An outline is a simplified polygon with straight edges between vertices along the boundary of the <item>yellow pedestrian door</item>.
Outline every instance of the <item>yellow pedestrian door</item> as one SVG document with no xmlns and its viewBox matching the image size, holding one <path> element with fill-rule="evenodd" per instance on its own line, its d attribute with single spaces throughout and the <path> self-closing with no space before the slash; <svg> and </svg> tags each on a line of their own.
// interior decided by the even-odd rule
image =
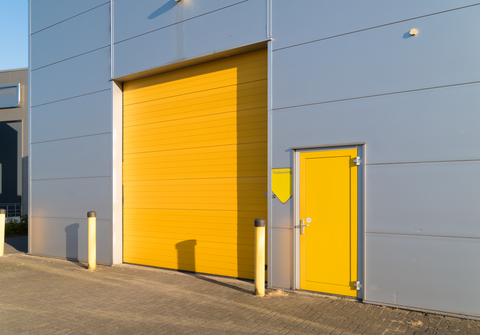
<svg viewBox="0 0 480 335">
<path fill-rule="evenodd" d="M 308 152 L 300 153 L 299 179 L 300 241 L 300 289 L 349 296 L 358 296 L 354 285 L 358 279 L 357 274 L 357 166 L 355 162 L 357 155 L 357 149 Z"/>
</svg>

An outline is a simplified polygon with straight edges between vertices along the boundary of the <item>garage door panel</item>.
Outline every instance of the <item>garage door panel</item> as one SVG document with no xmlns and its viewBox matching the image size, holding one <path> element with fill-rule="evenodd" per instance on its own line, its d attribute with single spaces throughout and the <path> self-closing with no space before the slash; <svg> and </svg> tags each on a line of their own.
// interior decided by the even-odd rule
<svg viewBox="0 0 480 335">
<path fill-rule="evenodd" d="M 218 224 L 189 225 L 185 222 L 179 222 L 175 220 L 175 226 L 172 226 L 172 222 L 168 222 L 166 221 L 158 223 L 158 225 L 151 225 L 145 226 L 141 225 L 135 226 L 130 225 L 124 227 L 125 232 L 129 232 L 138 236 L 164 236 L 168 233 L 168 236 L 181 235 L 183 236 L 185 229 L 188 229 L 190 234 L 201 240 L 205 240 L 213 241 L 212 239 L 223 237 L 236 240 L 232 243 L 235 243 L 239 233 L 234 226 L 230 225 Z M 226 226 L 227 229 L 222 229 L 222 226 Z M 253 231 L 252 236 L 253 238 Z"/>
<path fill-rule="evenodd" d="M 158 240 L 163 238 L 167 236 L 172 240 L 178 241 L 191 240 L 195 240 L 200 245 L 204 243 L 236 244 L 239 243 L 247 245 L 254 244 L 249 242 L 253 239 L 253 230 L 251 234 L 245 234 L 241 233 L 242 237 L 237 236 L 240 234 L 230 234 L 233 236 L 227 236 L 227 234 L 219 235 L 213 235 L 205 234 L 205 232 L 198 234 L 193 234 L 198 232 L 193 230 L 192 232 L 189 231 L 190 236 L 185 236 L 185 231 L 181 231 L 173 229 L 166 231 L 154 231 L 153 229 L 148 232 L 144 230 L 145 231 L 138 231 L 134 228 L 130 230 L 125 230 L 125 233 L 131 234 L 139 239 L 143 239 L 148 238 L 154 240 Z"/>
<path fill-rule="evenodd" d="M 253 195 L 247 197 L 249 198 L 243 198 L 239 201 L 241 194 L 235 194 L 228 196 L 223 196 L 219 195 L 200 196 L 199 197 L 189 196 L 164 196 L 166 197 L 154 196 L 150 197 L 146 196 L 140 197 L 138 199 L 126 201 L 124 206 L 133 207 L 142 207 L 155 208 L 157 205 L 160 208 L 173 208 L 173 206 L 180 206 L 183 208 L 194 208 L 197 206 L 203 206 L 215 209 L 215 205 L 219 208 L 228 208 L 235 207 L 235 211 L 241 206 L 253 206 L 257 204 L 263 205 L 266 201 L 265 196 Z M 244 194 L 250 195 L 250 192 L 244 192 Z"/>
<path fill-rule="evenodd" d="M 267 134 L 249 134 L 247 133 L 243 136 L 236 136 L 223 133 L 219 134 L 217 138 L 208 136 L 209 138 L 203 140 L 199 139 L 195 143 L 190 140 L 182 138 L 171 140 L 170 142 L 166 140 L 162 143 L 158 143 L 144 142 L 148 144 L 140 145 L 138 149 L 133 145 L 126 144 L 124 147 L 124 152 L 125 156 L 137 152 L 147 152 L 169 150 L 179 150 L 191 148 L 196 146 L 201 147 L 209 147 L 229 145 L 242 144 L 265 142 L 267 138 Z"/>
<path fill-rule="evenodd" d="M 192 271 L 193 268 L 198 270 L 195 272 L 218 274 L 226 273 L 228 275 L 238 270 L 238 266 L 243 271 L 247 272 L 249 268 L 253 266 L 253 263 L 242 263 L 238 265 L 232 265 L 232 258 L 221 257 L 220 260 L 215 260 L 210 256 L 206 259 L 201 259 L 197 257 L 191 257 L 189 253 L 185 253 L 185 256 L 181 255 L 176 257 L 175 253 L 169 257 L 164 257 L 160 256 L 156 257 L 147 254 L 135 255 L 137 259 L 144 262 L 145 266 L 152 262 L 158 262 L 156 266 L 171 268 L 176 268 L 180 270 Z M 171 260 L 176 258 L 176 262 Z"/>
<path fill-rule="evenodd" d="M 167 199 L 169 198 L 176 202 L 183 198 L 185 202 L 188 199 L 194 200 L 202 198 L 206 201 L 211 201 L 215 199 L 232 199 L 237 202 L 237 198 L 242 198 L 247 197 L 254 198 L 255 203 L 261 199 L 265 198 L 263 190 L 214 190 L 210 190 L 205 188 L 205 189 L 192 191 L 190 188 L 188 192 L 180 190 L 175 190 L 171 191 L 164 189 L 142 192 L 143 191 L 135 192 L 131 192 L 127 189 L 131 197 L 141 199 L 155 199 L 155 201 L 162 199 Z"/>
<path fill-rule="evenodd" d="M 266 51 L 262 51 L 242 55 L 238 57 L 232 62 L 232 57 L 228 59 L 222 59 L 197 66 L 186 68 L 162 74 L 161 76 L 154 76 L 140 80 L 134 81 L 129 83 L 130 89 L 139 91 L 157 88 L 161 85 L 174 85 L 183 80 L 182 84 L 196 85 L 199 81 L 206 85 L 209 81 L 216 82 L 215 77 L 218 77 L 218 73 L 226 70 L 237 69 L 235 79 L 239 82 L 247 82 L 255 80 L 255 78 L 261 79 L 265 79 L 267 75 L 266 60 Z M 259 53 L 264 53 L 260 58 Z"/>
<path fill-rule="evenodd" d="M 144 233 L 152 231 L 157 232 L 174 232 L 179 233 L 188 230 L 191 235 L 199 233 L 199 236 L 216 236 L 239 237 L 252 236 L 253 232 L 251 228 L 252 223 L 251 220 L 236 220 L 230 223 L 227 219 L 220 222 L 203 222 L 195 220 L 193 221 L 187 221 L 182 218 L 171 217 L 169 218 L 154 219 L 147 223 L 144 221 L 134 218 L 130 224 L 124 226 L 125 231 L 127 231 L 133 236 L 149 236 Z M 175 225 L 171 225 L 174 221 Z"/>
<path fill-rule="evenodd" d="M 247 162 L 252 157 L 264 156 L 265 151 L 267 148 L 266 143 L 246 143 L 242 144 L 237 144 L 221 146 L 187 148 L 179 150 L 165 150 L 146 152 L 134 152 L 130 153 L 124 163 L 125 167 L 138 164 L 149 164 L 163 162 L 166 164 L 178 162 L 191 161 L 193 163 L 213 158 L 224 157 L 237 157 L 240 162 Z"/>
<path fill-rule="evenodd" d="M 192 244 L 184 249 L 175 248 L 166 250 L 151 249 L 140 253 L 133 250 L 129 251 L 132 256 L 125 262 L 134 263 L 136 259 L 146 262 L 160 262 L 162 265 L 154 265 L 169 268 L 174 268 L 193 271 L 190 269 L 176 267 L 181 265 L 193 265 L 195 262 L 197 272 L 207 272 L 206 267 L 217 268 L 215 272 L 227 269 L 232 271 L 236 270 L 240 267 L 243 271 L 247 271 L 255 264 L 249 259 L 238 259 L 237 254 L 234 250 L 229 254 L 222 251 L 214 254 L 208 254 L 200 252 L 194 242 L 191 242 Z M 142 263 L 147 265 L 150 263 Z"/>
<path fill-rule="evenodd" d="M 246 251 L 250 251 L 253 246 L 253 242 L 248 244 L 240 245 L 236 243 L 214 242 L 202 241 L 195 238 L 184 238 L 190 236 L 185 236 L 181 239 L 158 238 L 154 238 L 139 236 L 132 236 L 131 243 L 127 246 L 125 246 L 125 250 L 130 250 L 131 252 L 142 253 L 149 254 L 158 252 L 158 253 L 174 255 L 179 244 L 188 241 L 192 241 L 190 246 L 198 249 L 200 253 L 204 253 L 208 251 L 208 255 L 212 253 L 216 254 L 220 254 L 227 250 L 238 252 L 242 252 L 242 255 L 248 257 L 240 257 L 245 259 L 249 258 Z M 188 242 L 183 245 L 189 246 Z"/>
<path fill-rule="evenodd" d="M 124 104 L 128 109 L 126 116 L 141 116 L 147 114 L 157 108 L 161 108 L 165 110 L 166 115 L 183 113 L 186 109 L 188 111 L 197 110 L 194 106 L 199 105 L 203 107 L 207 104 L 211 104 L 214 106 L 218 104 L 224 105 L 228 103 L 235 106 L 239 102 L 237 98 L 254 101 L 263 101 L 261 97 L 267 90 L 265 86 L 266 79 L 238 84 L 234 83 L 227 86 L 219 86 L 209 89 L 203 88 L 197 91 L 190 91 L 187 87 L 183 86 L 181 90 L 189 93 L 181 92 L 167 96 L 161 97 L 161 94 L 152 94 L 143 98 L 138 98 L 135 93 L 135 102 L 130 104 Z M 157 91 L 163 89 L 161 87 L 152 91 Z M 126 96 L 125 101 L 129 101 Z"/>
<path fill-rule="evenodd" d="M 168 232 L 173 231 L 177 232 L 179 231 L 184 232 L 187 228 L 191 234 L 198 232 L 200 235 L 227 236 L 236 236 L 248 234 L 253 234 L 252 230 L 250 229 L 252 224 L 251 220 L 244 219 L 240 220 L 235 219 L 231 220 L 221 218 L 217 220 L 213 220 L 207 217 L 203 218 L 205 220 L 196 220 L 188 221 L 189 218 L 169 216 L 171 217 L 153 218 L 146 222 L 145 219 L 140 220 L 135 217 L 130 217 L 131 223 L 124 225 L 125 231 L 129 231 L 133 234 L 135 232 L 144 236 L 143 232 L 154 231 L 159 231 Z M 174 226 L 172 226 L 172 222 L 176 222 Z"/>
<path fill-rule="evenodd" d="M 161 76 L 154 76 L 141 80 L 133 81 L 129 83 L 131 89 L 140 92 L 153 89 L 157 89 L 161 86 L 173 86 L 179 84 L 179 87 L 192 86 L 206 85 L 217 82 L 227 73 L 235 73 L 235 76 L 228 76 L 228 78 L 241 83 L 264 79 L 266 78 L 266 70 L 265 59 L 258 59 L 258 54 L 252 53 L 241 55 L 246 58 L 238 57 L 233 63 L 231 58 L 208 63 L 162 74 Z"/>
<path fill-rule="evenodd" d="M 189 210 L 193 209 L 196 210 L 205 209 L 214 211 L 219 209 L 227 211 L 236 211 L 238 208 L 238 204 L 220 203 L 210 203 L 206 204 L 202 203 L 183 203 L 165 204 L 153 202 L 146 203 L 134 202 L 129 202 L 124 205 L 129 206 L 135 206 L 140 210 L 145 208 L 158 209 L 166 209 Z M 264 208 L 266 206 L 261 203 L 259 204 L 242 204 L 241 209 L 247 211 L 258 211 Z"/>
<path fill-rule="evenodd" d="M 136 257 L 146 259 L 150 258 L 153 259 L 158 258 L 162 258 L 170 261 L 179 253 L 175 247 L 175 243 L 166 246 L 162 245 L 154 245 L 150 248 L 144 248 L 140 251 L 136 250 L 135 248 L 131 248 L 127 250 L 131 255 L 132 257 Z M 196 241 L 192 243 L 191 248 L 195 247 L 196 256 L 201 257 L 205 259 L 210 258 L 210 259 L 214 256 L 221 255 L 231 260 L 233 257 L 237 257 L 238 252 L 234 245 L 229 248 L 216 249 L 208 248 L 197 248 Z M 244 260 L 243 263 L 249 263 L 249 260 Z"/>
<path fill-rule="evenodd" d="M 163 250 L 159 253 L 158 250 L 153 249 L 146 253 L 137 253 L 132 250 L 132 258 L 137 258 L 145 260 L 155 260 L 167 263 L 174 263 L 175 261 L 179 264 L 188 265 L 194 260 L 197 265 L 208 267 L 216 267 L 225 269 L 234 270 L 237 266 L 232 264 L 232 260 L 236 258 L 236 253 L 228 254 L 225 253 L 212 255 L 213 254 L 204 254 L 196 250 L 194 258 L 186 252 L 181 253 L 178 257 L 178 251 L 174 249 L 174 251 L 167 250 Z M 253 262 L 246 260 L 241 260 L 240 265 L 253 266 Z M 205 272 L 204 270 L 199 272 Z"/>
<path fill-rule="evenodd" d="M 215 100 L 214 102 L 204 101 L 193 102 L 178 109 L 174 102 L 167 106 L 150 103 L 139 115 L 132 113 L 124 117 L 124 125 L 126 128 L 134 126 L 145 125 L 159 122 L 163 122 L 208 116 L 209 115 L 226 114 L 240 110 L 236 117 L 241 116 L 244 111 L 255 109 L 259 107 L 267 108 L 266 103 L 263 107 L 260 103 L 262 96 L 261 91 L 250 100 L 242 99 L 231 94 L 230 100 L 226 97 L 222 100 Z M 158 113 L 159 110 L 163 110 L 161 114 Z M 139 108 L 143 108 L 141 105 Z M 200 118 L 198 121 L 201 122 Z"/>
<path fill-rule="evenodd" d="M 174 119 L 194 117 L 216 114 L 220 112 L 238 111 L 240 112 L 246 109 L 264 107 L 266 104 L 263 97 L 267 90 L 262 87 L 266 84 L 266 80 L 261 82 L 248 84 L 249 88 L 238 92 L 234 87 L 217 89 L 213 92 L 205 93 L 198 93 L 194 95 L 172 97 L 164 100 L 153 100 L 149 101 L 129 107 L 129 111 L 125 115 L 125 126 L 131 126 L 132 121 L 139 123 L 149 123 L 155 116 L 157 121 L 166 121 Z M 156 113 L 160 108 L 162 111 L 161 116 Z M 245 105 L 252 105 L 248 108 L 241 107 Z"/>
<path fill-rule="evenodd" d="M 265 49 L 130 82 L 124 84 L 124 262 L 253 279 L 253 219 L 266 216 L 267 200 L 267 64 Z"/>
<path fill-rule="evenodd" d="M 184 130 L 174 133 L 158 133 L 148 136 L 148 139 L 137 137 L 131 139 L 128 146 L 130 150 L 132 148 L 138 148 L 140 150 L 145 147 L 150 148 L 149 143 L 153 142 L 162 150 L 166 150 L 159 146 L 168 145 L 190 143 L 190 146 L 186 146 L 187 148 L 192 146 L 192 137 L 203 139 L 202 142 L 218 141 L 234 139 L 240 140 L 244 138 L 254 138 L 258 137 L 264 139 L 265 135 L 261 126 L 255 123 L 249 123 L 240 126 L 234 125 L 229 125 L 213 127 L 212 126 L 201 129 L 191 130 L 190 131 Z M 241 127 L 241 131 L 237 133 L 238 127 Z"/>
<path fill-rule="evenodd" d="M 129 127 L 128 132 L 124 138 L 129 141 L 135 141 L 137 137 L 149 136 L 157 134 L 161 132 L 165 134 L 175 133 L 178 131 L 184 131 L 211 128 L 235 125 L 238 128 L 242 129 L 245 125 L 252 124 L 259 126 L 266 125 L 267 120 L 267 116 L 258 109 L 254 109 L 238 113 L 232 112 L 205 116 L 194 119 L 181 119 L 148 124 L 142 124 Z"/>
<path fill-rule="evenodd" d="M 189 265 L 181 264 L 179 267 L 178 263 L 172 262 L 161 262 L 154 259 L 145 260 L 137 258 L 125 262 L 130 263 L 144 265 L 159 267 L 167 268 L 176 269 L 184 271 L 194 271 L 200 273 L 204 273 L 216 275 L 235 277 L 244 278 L 249 278 L 251 271 L 247 270 L 251 267 L 247 266 L 242 266 L 236 269 L 227 269 L 216 267 L 212 267 L 200 266 L 200 264 Z"/>
<path fill-rule="evenodd" d="M 124 217 L 125 221 L 124 226 L 131 224 L 138 225 L 154 225 L 158 222 L 169 221 L 188 222 L 202 226 L 205 222 L 218 223 L 226 222 L 224 228 L 226 229 L 228 224 L 232 223 L 239 226 L 238 229 L 241 229 L 241 225 L 246 224 L 250 226 L 252 225 L 251 217 L 261 217 L 264 213 L 263 211 L 253 212 L 247 212 L 241 211 L 235 212 L 229 211 L 185 210 L 151 209 L 151 208 L 139 210 L 135 208 L 124 208 Z"/>
<path fill-rule="evenodd" d="M 146 113 L 143 108 L 153 106 L 163 106 L 167 108 L 173 103 L 177 103 L 179 107 L 189 106 L 193 103 L 211 101 L 209 102 L 219 101 L 230 98 L 232 96 L 251 96 L 256 95 L 266 90 L 265 86 L 266 80 L 263 79 L 240 83 L 237 83 L 235 79 L 229 82 L 215 83 L 205 83 L 205 85 L 199 84 L 198 88 L 192 88 L 184 84 L 178 83 L 178 89 L 170 87 L 156 87 L 149 90 L 149 92 L 136 92 L 135 95 L 125 99 L 125 106 L 129 107 L 129 113 L 140 114 Z"/>
<path fill-rule="evenodd" d="M 173 171 L 168 174 L 156 173 L 148 173 L 130 176 L 124 180 L 128 182 L 141 181 L 153 180 L 168 179 L 176 179 L 193 178 L 191 179 L 200 178 L 208 178 L 212 175 L 207 172 L 199 172 L 191 173 L 187 176 L 183 173 L 176 173 Z M 216 178 L 230 178 L 238 176 L 239 177 L 252 177 L 261 176 L 264 171 L 263 169 L 253 170 L 240 171 L 233 169 L 229 171 L 215 171 Z M 265 185 L 265 187 L 265 193 L 267 190 Z"/>
<path fill-rule="evenodd" d="M 167 162 L 165 161 L 157 163 L 147 160 L 143 163 L 131 164 L 127 166 L 124 166 L 124 170 L 130 172 L 135 173 L 136 170 L 140 173 L 151 171 L 160 171 L 162 170 L 169 171 L 173 168 L 192 170 L 197 169 L 208 169 L 217 166 L 221 167 L 225 166 L 225 167 L 233 165 L 236 169 L 241 170 L 249 169 L 253 164 L 265 164 L 267 160 L 266 157 L 249 157 L 249 159 L 241 163 L 237 163 L 238 159 L 235 157 L 218 158 L 218 156 L 209 159 L 200 159 L 197 165 L 190 161 Z"/>
<path fill-rule="evenodd" d="M 261 125 L 265 125 L 267 121 L 267 117 L 264 112 L 264 108 L 258 109 L 258 108 L 240 112 L 232 111 L 224 113 L 200 116 L 195 118 L 184 118 L 164 121 L 156 123 L 151 123 L 141 124 L 129 127 L 128 132 L 124 138 L 130 141 L 135 141 L 134 137 L 143 137 L 158 134 L 158 132 L 162 132 L 164 134 L 174 133 L 202 129 L 229 126 L 244 127 L 244 125 L 253 124 L 258 126 Z"/>
<path fill-rule="evenodd" d="M 243 178 L 239 180 L 238 178 L 227 178 L 221 179 L 217 178 L 203 179 L 190 179 L 190 178 L 170 180 L 165 179 L 161 180 L 125 182 L 124 185 L 124 189 L 128 192 L 157 191 L 162 192 L 183 192 L 184 187 L 189 187 L 189 191 L 207 190 L 211 190 L 212 192 L 224 190 L 238 190 L 240 186 L 240 190 L 260 191 L 264 190 L 267 179 L 263 176 L 261 177 Z"/>
<path fill-rule="evenodd" d="M 142 170 L 146 171 L 150 169 L 170 169 L 173 167 L 186 167 L 184 168 L 195 166 L 195 167 L 208 166 L 238 164 L 261 164 L 266 162 L 266 157 L 255 152 L 251 157 L 240 157 L 227 151 L 218 151 L 217 153 L 205 154 L 196 154 L 197 158 L 195 162 L 187 159 L 181 154 L 184 150 L 178 150 L 175 156 L 171 155 L 172 151 L 155 151 L 141 157 L 139 156 L 132 158 L 130 164 L 124 164 L 124 169 L 127 171 Z"/>
<path fill-rule="evenodd" d="M 174 132 L 166 127 L 158 127 L 157 131 L 147 131 L 142 135 L 133 136 L 128 138 L 128 142 L 131 146 L 136 145 L 141 146 L 146 144 L 143 143 L 156 141 L 160 144 L 179 141 L 180 142 L 191 141 L 191 137 L 206 138 L 204 139 L 215 138 L 220 136 L 224 137 L 253 136 L 259 133 L 264 134 L 263 120 L 258 120 L 258 122 L 251 122 L 239 123 L 238 120 L 233 119 L 228 122 L 206 122 L 190 127 L 187 125 L 184 127 L 179 126 Z M 161 131 L 165 128 L 167 131 Z"/>
<path fill-rule="evenodd" d="M 131 263 L 133 258 L 137 258 L 145 260 L 156 260 L 166 262 L 177 263 L 180 258 L 187 258 L 194 259 L 210 266 L 216 265 L 222 268 L 234 269 L 240 266 L 248 265 L 253 266 L 253 262 L 252 257 L 238 257 L 239 252 L 234 243 L 228 244 L 203 241 L 199 241 L 194 239 L 186 240 L 171 239 L 173 240 L 159 240 L 160 243 L 154 244 L 149 244 L 149 248 L 141 248 L 133 243 L 133 247 L 124 249 L 128 255 L 128 259 L 124 261 Z M 164 265 L 162 267 L 169 267 Z"/>
<path fill-rule="evenodd" d="M 265 164 L 267 160 L 265 156 L 255 156 L 243 158 L 239 157 L 222 157 L 217 154 L 207 155 L 208 157 L 202 157 L 198 159 L 197 163 L 190 161 L 175 157 L 170 161 L 165 158 L 162 152 L 157 152 L 157 155 L 153 155 L 144 159 L 138 159 L 129 164 L 124 164 L 124 170 L 135 174 L 135 171 L 150 171 L 158 169 L 172 169 L 173 167 L 182 168 L 192 168 L 199 167 L 197 168 L 216 166 L 238 165 L 238 170 L 244 170 L 243 165 L 250 166 L 254 164 Z"/>
</svg>

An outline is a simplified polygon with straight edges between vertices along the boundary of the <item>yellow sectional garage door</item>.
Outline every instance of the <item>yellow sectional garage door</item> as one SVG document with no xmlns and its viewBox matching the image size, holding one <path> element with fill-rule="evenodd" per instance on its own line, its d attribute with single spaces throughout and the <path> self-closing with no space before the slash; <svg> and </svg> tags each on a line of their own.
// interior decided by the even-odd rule
<svg viewBox="0 0 480 335">
<path fill-rule="evenodd" d="M 125 83 L 124 88 L 124 161 L 123 172 L 124 194 L 124 262 L 244 278 L 253 278 L 254 256 L 253 220 L 258 217 L 267 218 L 267 95 L 267 55 L 265 50 L 259 50 Z"/>
</svg>

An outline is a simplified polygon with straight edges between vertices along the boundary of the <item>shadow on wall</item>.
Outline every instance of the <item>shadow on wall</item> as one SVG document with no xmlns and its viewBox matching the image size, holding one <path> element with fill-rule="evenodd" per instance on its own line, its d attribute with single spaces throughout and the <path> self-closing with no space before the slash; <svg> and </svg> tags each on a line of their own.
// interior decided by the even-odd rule
<svg viewBox="0 0 480 335">
<path fill-rule="evenodd" d="M 65 228 L 66 236 L 66 256 L 67 260 L 72 261 L 78 262 L 79 260 L 78 256 L 79 252 L 78 242 L 79 234 L 79 223 L 75 223 L 70 225 Z"/>
<path fill-rule="evenodd" d="M 248 62 L 239 62 L 237 70 L 237 167 L 237 269 L 239 278 L 254 279 L 254 219 L 259 218 L 267 218 L 267 171 L 268 167 L 267 162 L 267 110 L 268 106 L 267 101 L 267 50 L 259 50 L 252 53 L 255 57 Z M 260 67 L 263 72 L 252 79 L 251 72 L 254 67 Z"/>
<path fill-rule="evenodd" d="M 187 240 L 177 243 L 175 246 L 177 250 L 177 256 L 178 270 L 183 271 L 196 272 L 195 255 L 195 248 L 197 241 L 193 239 L 191 240 Z"/>
<path fill-rule="evenodd" d="M 154 19 L 163 14 L 174 8 L 178 3 L 174 0 L 170 0 L 168 1 L 158 9 L 148 16 L 148 19 Z"/>
</svg>

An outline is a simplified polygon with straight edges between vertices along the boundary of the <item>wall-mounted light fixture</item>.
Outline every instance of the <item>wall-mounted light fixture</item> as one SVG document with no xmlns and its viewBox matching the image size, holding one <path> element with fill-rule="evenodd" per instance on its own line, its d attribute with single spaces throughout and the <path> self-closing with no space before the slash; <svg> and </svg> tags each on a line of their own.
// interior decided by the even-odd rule
<svg viewBox="0 0 480 335">
<path fill-rule="evenodd" d="M 414 28 L 412 29 L 411 29 L 409 33 L 411 35 L 409 36 L 414 36 L 418 34 L 418 30 Z"/>
<path fill-rule="evenodd" d="M 176 2 L 180 2 L 182 0 L 175 0 Z"/>
</svg>

